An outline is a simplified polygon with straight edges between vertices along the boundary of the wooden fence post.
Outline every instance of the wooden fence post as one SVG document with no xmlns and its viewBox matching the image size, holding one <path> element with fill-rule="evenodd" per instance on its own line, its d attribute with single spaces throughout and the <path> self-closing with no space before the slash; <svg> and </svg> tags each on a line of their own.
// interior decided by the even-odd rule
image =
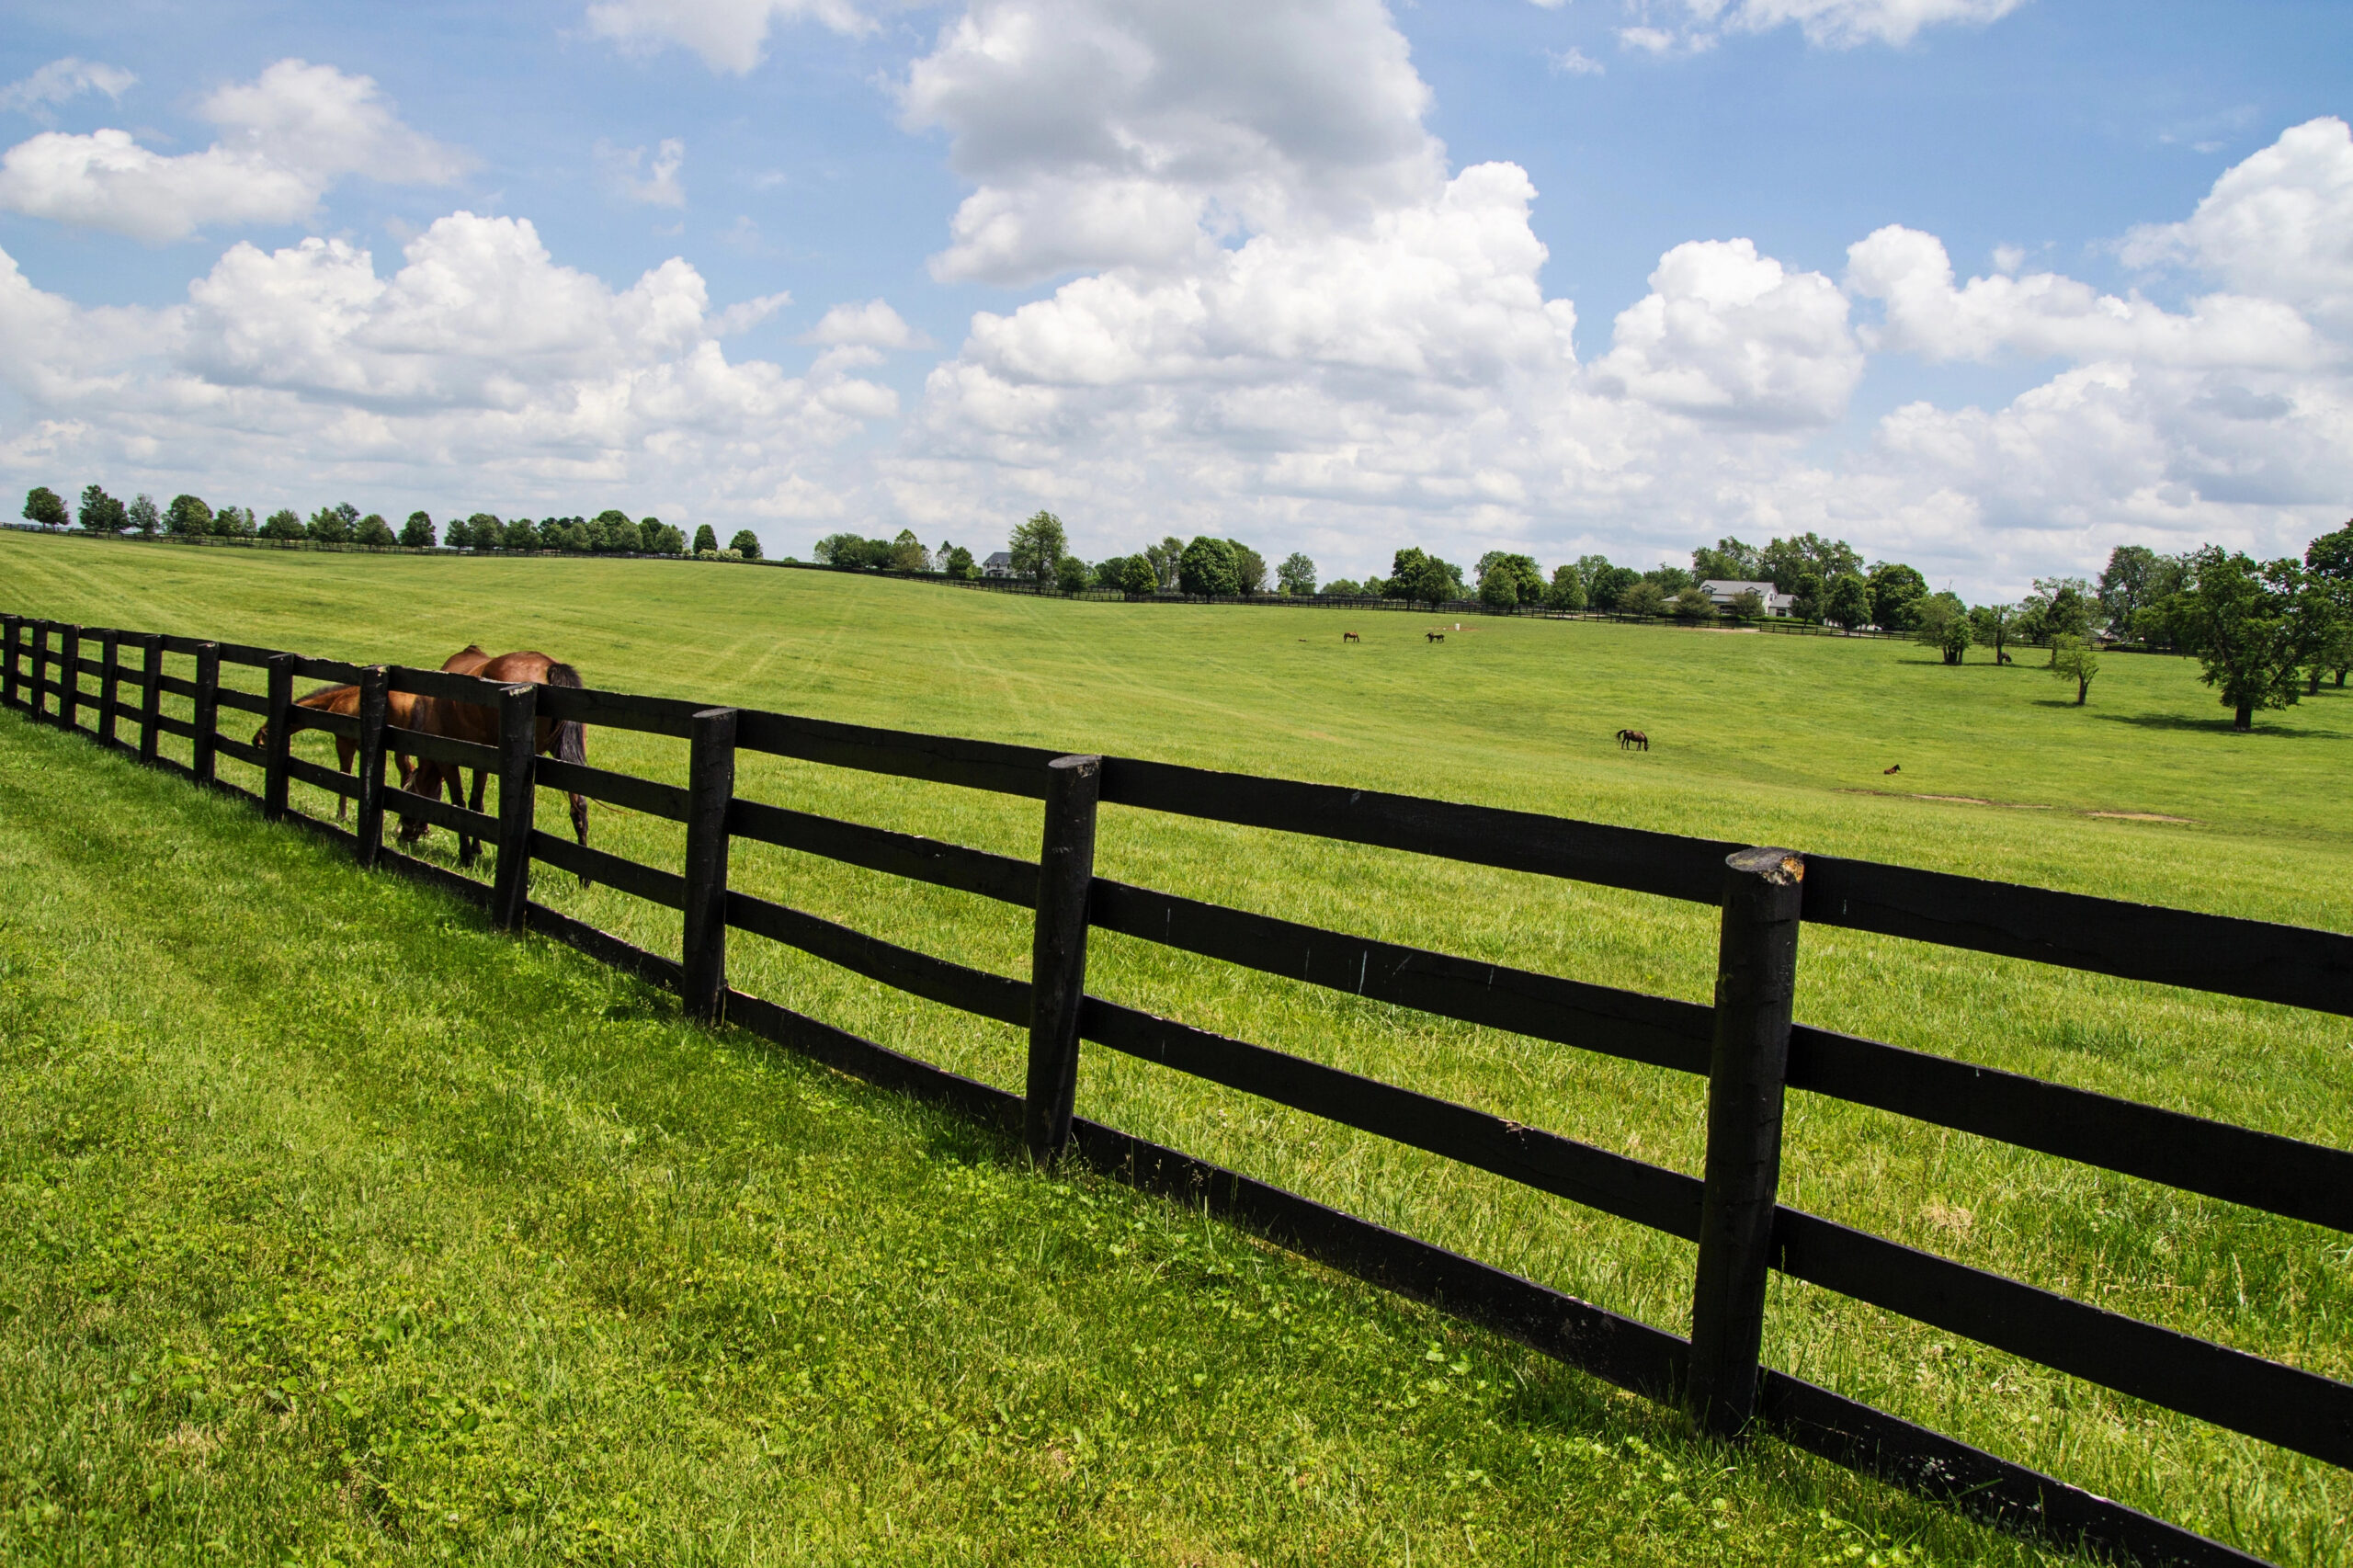
<svg viewBox="0 0 2353 1568">
<path fill-rule="evenodd" d="M 80 702 L 80 625 L 69 623 L 62 627 L 60 634 L 60 660 L 62 675 L 59 716 L 60 726 L 70 730 L 76 727 Z"/>
<path fill-rule="evenodd" d="M 1746 1425 L 1754 1410 L 1778 1183 L 1785 1077 L 1793 1005 L 1804 862 L 1794 851 L 1753 847 L 1727 857 L 1714 1009 L 1700 1226 L 1685 1409 L 1699 1429 L 1719 1438 L 1735 1437 Z"/>
<path fill-rule="evenodd" d="M 536 685 L 521 684 L 502 687 L 499 695 L 498 834 L 491 909 L 494 926 L 506 931 L 522 931 L 526 921 L 529 879 L 529 843 L 535 818 L 535 761 L 538 745 Z"/>
<path fill-rule="evenodd" d="M 208 642 L 198 644 L 191 768 L 199 783 L 209 785 L 215 781 L 216 739 L 218 718 L 219 650 L 216 642 Z"/>
<path fill-rule="evenodd" d="M 110 628 L 101 633 L 101 682 L 97 711 L 97 733 L 101 744 L 110 748 L 117 746 L 118 710 L 120 678 L 119 649 L 120 632 Z"/>
<path fill-rule="evenodd" d="M 682 952 L 685 1004 L 689 1014 L 710 1023 L 722 1022 L 727 987 L 725 957 L 729 838 L 726 817 L 733 795 L 737 710 L 715 709 L 697 712 L 691 720 Z"/>
<path fill-rule="evenodd" d="M 1024 1137 L 1033 1159 L 1042 1166 L 1058 1159 L 1068 1141 L 1074 1114 L 1079 1051 L 1079 1022 L 1085 994 L 1088 899 L 1091 884 L 1102 758 L 1096 756 L 1066 756 L 1050 762 L 1033 938 L 1032 1003 L 1024 1117 Z"/>
<path fill-rule="evenodd" d="M 140 633 L 143 662 L 142 680 L 142 733 L 138 757 L 142 764 L 153 767 L 157 763 L 160 733 L 159 719 L 161 714 L 163 640 L 160 633 Z"/>
<path fill-rule="evenodd" d="M 19 700 L 19 681 L 18 669 L 23 618 L 13 614 L 0 617 L 0 701 L 10 707 L 16 707 Z"/>
<path fill-rule="evenodd" d="M 33 623 L 30 658 L 31 715 L 37 722 L 47 717 L 47 695 L 44 685 L 47 676 L 49 621 L 37 619 Z"/>
<path fill-rule="evenodd" d="M 289 769 L 294 674 L 297 656 L 290 653 L 272 654 L 267 662 L 267 744 L 265 755 L 264 816 L 274 821 L 286 815 L 289 801 Z"/>
<path fill-rule="evenodd" d="M 363 668 L 358 684 L 359 692 L 357 777 L 359 789 L 356 813 L 357 852 L 361 867 L 372 869 L 380 858 L 382 835 L 384 788 L 384 743 L 389 704 L 389 671 L 384 665 Z"/>
</svg>

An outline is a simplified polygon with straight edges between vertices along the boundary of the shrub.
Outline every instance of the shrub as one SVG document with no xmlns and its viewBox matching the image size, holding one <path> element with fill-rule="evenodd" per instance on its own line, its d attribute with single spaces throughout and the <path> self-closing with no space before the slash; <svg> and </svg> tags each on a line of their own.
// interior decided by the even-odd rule
<svg viewBox="0 0 2353 1568">
<path fill-rule="evenodd" d="M 718 547 L 716 533 L 711 525 L 706 523 L 699 527 L 694 537 L 693 546 L 696 555 L 699 558 L 709 554 L 715 556 Z"/>
<path fill-rule="evenodd" d="M 1663 616 L 1667 611 L 1667 600 L 1664 590 L 1655 583 L 1639 577 L 1619 594 L 1614 608 L 1620 613 L 1648 617 Z"/>
</svg>

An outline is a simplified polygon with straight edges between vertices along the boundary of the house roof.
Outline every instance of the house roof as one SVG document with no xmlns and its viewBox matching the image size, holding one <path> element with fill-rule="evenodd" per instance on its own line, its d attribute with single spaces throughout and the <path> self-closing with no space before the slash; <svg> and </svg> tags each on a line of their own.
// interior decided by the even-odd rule
<svg viewBox="0 0 2353 1568">
<path fill-rule="evenodd" d="M 993 553 L 985 558 L 984 564 L 1011 564 L 1011 558 L 1008 551 L 1000 551 Z"/>
</svg>

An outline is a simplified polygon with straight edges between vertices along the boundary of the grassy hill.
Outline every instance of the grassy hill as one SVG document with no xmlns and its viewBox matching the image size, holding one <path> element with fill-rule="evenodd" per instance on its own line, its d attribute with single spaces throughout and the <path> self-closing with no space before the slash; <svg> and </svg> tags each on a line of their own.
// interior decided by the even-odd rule
<svg viewBox="0 0 2353 1568">
<path fill-rule="evenodd" d="M 813 574 L 677 563 L 328 557 L 0 537 L 8 608 L 426 665 L 464 642 L 541 648 L 578 664 L 589 684 L 884 724 L 1353 783 L 2001 877 L 2345 929 L 2347 847 L 2341 780 L 2353 702 L 2331 690 L 2239 737 L 2187 661 L 2112 656 L 2085 708 L 2033 664 L 1947 667 L 1908 644 L 1518 620 L 1472 620 L 1428 644 L 1426 615 L 1059 603 Z M 2348 1377 L 2353 1297 L 2339 1237 L 1802 1096 L 1793 1105 L 1787 1173 L 1791 1202 L 2169 1325 Z M 1799 1015 L 1807 1021 L 2337 1144 L 2353 1096 L 2345 1022 L 1814 928 L 1802 953 Z M 2347 1477 L 1780 1280 L 1766 1347 L 1772 1362 L 2291 1562 L 2346 1562 Z M 1714 958 L 1709 912 L 1631 895 L 1109 809 L 1097 861 L 1105 874 L 1301 919 L 1582 978 L 1704 1000 Z M 1639 1315 L 1679 1327 L 1688 1284 L 1688 1247 L 1498 1182 L 1097 1052 L 1082 1075 L 1081 1108 Z M 1099 993 L 1680 1167 L 1696 1169 L 1701 1102 L 1695 1081 L 1279 983 L 1120 938 L 1098 938 L 1090 985 Z M 737 879 L 758 892 L 908 944 L 1014 974 L 1027 965 L 1027 927 L 1012 911 L 778 851 L 739 846 Z M 999 1084 L 1020 1080 L 1016 1032 L 904 998 L 747 937 L 734 957 L 738 984 Z M 780 761 L 745 759 L 738 790 L 759 799 L 1034 855 L 1033 805 Z M 543 896 L 650 947 L 676 952 L 674 915 L 542 878 Z M 596 732 L 593 762 L 681 778 L 680 743 Z M 676 863 L 676 831 L 599 808 L 597 842 L 657 864 Z M 1620 753 L 1609 733 L 1625 723 L 1651 733 L 1652 754 Z"/>
</svg>

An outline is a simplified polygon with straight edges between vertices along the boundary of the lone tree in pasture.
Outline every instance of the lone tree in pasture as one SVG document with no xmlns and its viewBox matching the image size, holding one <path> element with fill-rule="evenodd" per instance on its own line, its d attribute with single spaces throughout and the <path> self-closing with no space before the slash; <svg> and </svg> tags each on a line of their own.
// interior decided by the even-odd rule
<svg viewBox="0 0 2353 1568">
<path fill-rule="evenodd" d="M 301 540 L 306 537 L 306 530 L 299 515 L 290 508 L 281 507 L 271 515 L 263 524 L 260 530 L 261 537 L 282 541 Z"/>
<path fill-rule="evenodd" d="M 1965 652 L 1974 640 L 1974 631 L 1970 616 L 1957 597 L 1948 592 L 1929 597 L 1914 608 L 1914 642 L 1939 650 L 1945 665 L 1958 665 L 1963 664 Z"/>
<path fill-rule="evenodd" d="M 746 560 L 758 560 L 762 558 L 760 542 L 753 530 L 745 528 L 738 531 L 731 540 L 729 548 L 738 552 Z"/>
<path fill-rule="evenodd" d="M 1704 589 L 1695 585 L 1678 590 L 1670 603 L 1672 612 L 1677 619 L 1689 623 L 1699 623 L 1715 619 L 1718 613 L 1711 597 Z"/>
<path fill-rule="evenodd" d="M 1122 591 L 1130 599 L 1149 598 L 1159 590 L 1159 579 L 1156 568 L 1145 554 L 1127 558 L 1120 585 Z"/>
<path fill-rule="evenodd" d="M 2013 606 L 2002 605 L 1974 607 L 1969 613 L 1975 642 L 1993 649 L 1997 665 L 2005 661 L 2005 645 L 2011 636 L 2016 611 Z"/>
<path fill-rule="evenodd" d="M 2290 558 L 2260 564 L 2245 555 L 2208 545 L 2191 557 L 2191 587 L 2174 600 L 2175 617 L 2187 647 L 2201 661 L 2201 680 L 2218 689 L 2221 704 L 2234 710 L 2234 729 L 2249 732 L 2256 710 L 2292 706 L 2298 701 L 2298 676 L 2326 629 L 2325 616 L 2298 563 Z"/>
<path fill-rule="evenodd" d="M 1068 550 L 1067 536 L 1061 518 L 1042 509 L 1014 528 L 1008 541 L 1008 551 L 1015 574 L 1029 578 L 1042 587 L 1054 580 L 1058 564 Z"/>
<path fill-rule="evenodd" d="M 1231 597 L 1238 592 L 1239 584 L 1231 545 L 1225 540 L 1198 535 L 1182 551 L 1177 562 L 1177 585 L 1184 593 L 1212 597 Z"/>
<path fill-rule="evenodd" d="M 698 527 L 694 539 L 694 551 L 699 557 L 705 551 L 715 552 L 718 548 L 717 536 L 712 526 L 707 523 Z"/>
<path fill-rule="evenodd" d="M 84 529 L 95 533 L 113 533 L 127 526 L 128 518 L 124 505 L 94 483 L 86 487 L 81 494 L 78 521 Z"/>
<path fill-rule="evenodd" d="M 46 486 L 35 486 L 28 492 L 22 516 L 40 526 L 61 528 L 69 525 L 71 518 L 66 504 L 56 493 Z"/>
<path fill-rule="evenodd" d="M 2085 637 L 2063 633 L 2053 639 L 2052 672 L 2057 678 L 2075 680 L 2077 687 L 2076 705 L 2081 706 L 2086 702 L 2089 685 L 2098 671 L 2100 655 L 2097 645 Z"/>
<path fill-rule="evenodd" d="M 409 515 L 400 534 L 400 544 L 411 548 L 431 548 L 438 542 L 432 519 L 426 511 L 417 510 Z"/>
<path fill-rule="evenodd" d="M 1840 575 L 1831 581 L 1824 596 L 1822 618 L 1851 631 L 1870 623 L 1870 599 L 1867 583 L 1861 576 L 1849 574 Z"/>
<path fill-rule="evenodd" d="M 1294 551 L 1284 560 L 1277 569 L 1277 576 L 1282 594 L 1294 597 L 1312 597 L 1315 592 L 1317 577 L 1316 564 L 1302 552 Z"/>
<path fill-rule="evenodd" d="M 179 538 L 203 537 L 215 532 L 213 510 L 201 499 L 188 493 L 174 496 L 163 513 L 163 527 L 166 533 Z"/>
</svg>

